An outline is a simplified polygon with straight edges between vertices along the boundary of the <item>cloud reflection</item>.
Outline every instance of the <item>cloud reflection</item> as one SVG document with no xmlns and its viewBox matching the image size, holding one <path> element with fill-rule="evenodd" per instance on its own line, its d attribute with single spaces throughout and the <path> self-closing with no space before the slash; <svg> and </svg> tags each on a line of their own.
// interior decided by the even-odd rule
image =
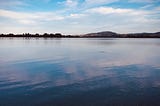
<svg viewBox="0 0 160 106">
<path fill-rule="evenodd" d="M 5 56 L 4 51 L 1 51 L 0 54 L 4 54 L 1 57 L 0 74 L 0 89 L 9 89 L 21 87 L 29 87 L 29 89 L 36 89 L 49 88 L 61 86 L 67 86 L 75 84 L 83 85 L 87 86 L 86 90 L 91 88 L 92 89 L 104 87 L 109 87 L 113 86 L 123 88 L 128 88 L 130 82 L 142 88 L 149 87 L 159 87 L 159 63 L 159 52 L 158 46 L 152 45 L 134 45 L 133 43 L 130 44 L 124 40 L 116 40 L 117 43 L 113 43 L 116 41 L 110 41 L 108 46 L 108 40 L 103 40 L 101 45 L 101 40 L 96 41 L 96 45 L 92 45 L 94 41 L 95 43 L 95 39 L 91 40 L 82 39 L 78 40 L 75 46 L 75 39 L 71 40 L 62 40 L 61 45 L 55 40 L 50 40 L 45 42 L 41 42 L 35 43 L 35 41 L 27 42 L 22 46 L 24 51 L 15 53 L 17 54 L 13 56 L 13 58 L 11 54 L 15 52 L 14 48 L 9 50 L 12 52 L 7 52 L 6 57 Z M 33 43 L 33 46 L 31 46 L 32 50 L 33 51 L 29 52 L 29 45 L 26 49 L 25 45 L 29 43 Z M 3 62 L 9 54 L 12 58 L 9 59 L 8 62 Z M 8 46 L 10 48 L 14 47 L 18 49 L 20 48 L 14 45 L 12 46 Z M 21 44 L 25 43 L 21 41 L 15 44 Z M 131 42 L 135 42 L 137 41 L 131 40 Z M 81 46 L 81 49 L 76 48 Z M 92 85 L 85 85 L 89 83 Z M 23 57 L 22 54 L 26 54 Z"/>
</svg>

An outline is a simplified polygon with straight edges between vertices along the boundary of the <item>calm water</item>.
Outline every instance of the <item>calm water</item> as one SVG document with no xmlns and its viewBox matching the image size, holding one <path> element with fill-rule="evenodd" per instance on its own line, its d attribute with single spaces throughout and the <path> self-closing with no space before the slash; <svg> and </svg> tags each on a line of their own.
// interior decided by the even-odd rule
<svg viewBox="0 0 160 106">
<path fill-rule="evenodd" d="M 42 39 L 7 38 L 0 38 L 0 106 L 160 106 L 160 39 L 99 39 L 95 38 L 89 39 Z"/>
</svg>

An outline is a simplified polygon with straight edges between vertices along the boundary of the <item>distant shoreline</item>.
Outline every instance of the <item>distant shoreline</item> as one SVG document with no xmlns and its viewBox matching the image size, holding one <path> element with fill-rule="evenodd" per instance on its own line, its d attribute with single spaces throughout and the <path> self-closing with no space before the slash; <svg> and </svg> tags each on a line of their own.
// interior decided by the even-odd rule
<svg viewBox="0 0 160 106">
<path fill-rule="evenodd" d="M 41 36 L 37 37 L 33 36 L 19 36 L 21 37 L 13 36 L 0 36 L 0 38 L 160 38 L 160 37 L 74 37 L 76 36 L 68 37 L 45 37 Z"/>
<path fill-rule="evenodd" d="M 138 33 L 124 34 L 120 34 L 113 32 L 107 31 L 102 32 L 92 33 L 80 35 L 62 35 L 61 33 L 57 33 L 53 34 L 54 33 L 48 34 L 49 33 L 40 34 L 36 33 L 38 34 L 23 33 L 25 34 L 11 34 L 13 33 L 7 34 L 0 34 L 0 37 L 24 37 L 31 38 L 29 37 L 38 38 L 160 38 L 160 32 L 152 33 Z"/>
</svg>

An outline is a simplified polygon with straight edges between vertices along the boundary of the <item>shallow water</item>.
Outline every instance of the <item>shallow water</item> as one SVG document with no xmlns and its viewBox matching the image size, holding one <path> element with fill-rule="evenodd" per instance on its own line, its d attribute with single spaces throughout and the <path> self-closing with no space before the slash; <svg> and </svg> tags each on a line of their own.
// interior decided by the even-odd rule
<svg viewBox="0 0 160 106">
<path fill-rule="evenodd" d="M 44 39 L 42 38 L 38 39 L 34 38 L 30 39 L 22 38 L 0 38 L 0 106 L 71 106 L 160 106 L 160 39 L 123 39 L 89 38 L 72 38 L 68 39 L 64 38 L 60 39 Z"/>
</svg>

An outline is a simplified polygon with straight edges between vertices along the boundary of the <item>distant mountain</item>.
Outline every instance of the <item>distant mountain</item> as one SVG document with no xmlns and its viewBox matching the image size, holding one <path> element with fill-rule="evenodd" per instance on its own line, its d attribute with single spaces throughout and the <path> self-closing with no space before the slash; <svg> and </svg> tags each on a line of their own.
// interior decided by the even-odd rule
<svg viewBox="0 0 160 106">
<path fill-rule="evenodd" d="M 105 32 L 92 33 L 86 34 L 82 36 L 84 37 L 115 37 L 119 34 L 109 31 L 103 31 Z"/>
<path fill-rule="evenodd" d="M 90 37 L 88 38 L 93 37 L 97 37 L 95 38 L 99 37 L 112 38 L 160 38 L 160 32 L 152 33 L 137 33 L 123 34 L 119 34 L 114 32 L 108 31 L 102 31 L 104 32 L 91 33 L 82 35 L 82 37 Z"/>
</svg>

